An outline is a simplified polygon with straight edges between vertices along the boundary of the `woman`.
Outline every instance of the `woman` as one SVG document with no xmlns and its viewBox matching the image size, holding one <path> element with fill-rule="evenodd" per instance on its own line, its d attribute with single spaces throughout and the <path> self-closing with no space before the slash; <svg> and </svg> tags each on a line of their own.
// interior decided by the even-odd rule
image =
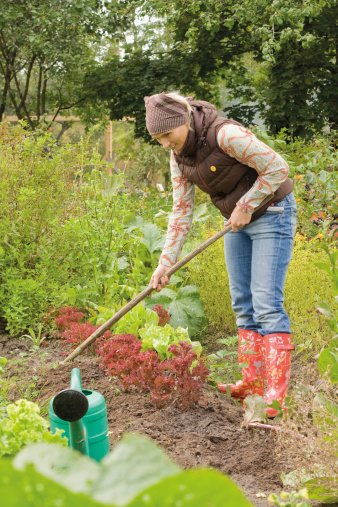
<svg viewBox="0 0 338 507">
<path fill-rule="evenodd" d="M 183 97 L 175 93 L 161 93 L 145 98 L 147 130 L 166 149 L 171 149 L 170 166 L 173 189 L 173 210 L 169 220 L 166 240 L 158 265 L 151 278 L 152 287 L 160 290 L 169 282 L 166 272 L 177 260 L 192 219 L 194 200 L 194 185 L 209 194 L 214 205 L 219 209 L 232 229 L 224 237 L 226 263 L 230 285 L 230 291 L 238 329 L 238 362 L 247 364 L 242 371 L 243 379 L 234 384 L 218 384 L 221 392 L 230 391 L 232 396 L 242 400 L 251 393 L 263 396 L 268 405 L 275 399 L 283 406 L 290 376 L 290 355 L 293 348 L 291 341 L 290 321 L 283 307 L 283 291 L 286 272 L 291 256 L 296 223 L 296 211 L 292 180 L 288 179 L 288 166 L 283 158 L 258 139 L 238 122 L 219 116 L 214 106 L 206 102 Z M 278 414 L 274 408 L 267 408 L 269 418 Z"/>
</svg>

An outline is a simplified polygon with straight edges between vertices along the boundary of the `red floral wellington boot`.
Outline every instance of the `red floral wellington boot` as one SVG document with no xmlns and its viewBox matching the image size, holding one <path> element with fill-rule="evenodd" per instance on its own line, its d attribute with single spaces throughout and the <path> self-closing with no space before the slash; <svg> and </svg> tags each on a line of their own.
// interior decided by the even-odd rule
<svg viewBox="0 0 338 507">
<path fill-rule="evenodd" d="M 267 386 L 267 390 L 264 397 L 266 403 L 270 404 L 276 399 L 284 409 L 283 404 L 286 396 L 290 378 L 291 360 L 291 351 L 294 347 L 291 342 L 291 335 L 287 333 L 275 333 L 264 336 L 265 358 L 265 375 Z M 272 418 L 276 416 L 278 412 L 272 408 L 267 408 L 266 411 L 268 417 Z"/>
<path fill-rule="evenodd" d="M 244 400 L 245 397 L 252 394 L 257 394 L 263 397 L 264 385 L 264 374 L 263 345 L 263 338 L 258 332 L 250 330 L 240 329 L 238 331 L 238 364 L 244 363 L 249 364 L 242 371 L 243 379 L 233 384 L 228 384 L 218 383 L 218 387 L 221 392 L 225 393 L 229 391 L 232 397 Z"/>
</svg>

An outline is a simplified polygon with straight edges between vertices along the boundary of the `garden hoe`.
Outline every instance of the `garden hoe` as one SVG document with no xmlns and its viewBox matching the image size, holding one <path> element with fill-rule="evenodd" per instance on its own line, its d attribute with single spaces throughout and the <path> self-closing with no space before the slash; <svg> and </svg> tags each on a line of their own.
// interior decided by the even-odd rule
<svg viewBox="0 0 338 507">
<path fill-rule="evenodd" d="M 111 326 L 117 322 L 141 301 L 149 295 L 154 290 L 150 285 L 129 302 L 112 317 L 102 325 L 90 336 L 64 359 L 63 364 L 75 358 L 85 349 L 106 331 L 111 328 Z M 226 225 L 223 230 L 220 231 L 204 242 L 197 248 L 176 263 L 166 272 L 166 276 L 170 277 L 173 274 L 204 250 L 231 230 L 231 225 Z M 266 202 L 270 201 L 273 196 L 269 195 L 264 200 L 256 209 L 257 212 Z"/>
</svg>

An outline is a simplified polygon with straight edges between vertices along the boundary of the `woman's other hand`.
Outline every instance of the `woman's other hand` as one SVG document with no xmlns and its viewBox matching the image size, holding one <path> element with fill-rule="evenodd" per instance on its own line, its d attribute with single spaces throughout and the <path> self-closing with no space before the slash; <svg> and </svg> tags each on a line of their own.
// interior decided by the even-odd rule
<svg viewBox="0 0 338 507">
<path fill-rule="evenodd" d="M 168 268 L 160 264 L 159 264 L 152 276 L 150 282 L 150 286 L 158 291 L 159 291 L 166 286 L 169 282 L 169 277 L 165 275 L 166 271 L 168 270 Z"/>
<path fill-rule="evenodd" d="M 252 215 L 248 213 L 244 212 L 237 206 L 236 206 L 226 224 L 227 226 L 230 225 L 233 232 L 236 232 L 243 227 L 248 224 L 251 220 Z"/>
</svg>

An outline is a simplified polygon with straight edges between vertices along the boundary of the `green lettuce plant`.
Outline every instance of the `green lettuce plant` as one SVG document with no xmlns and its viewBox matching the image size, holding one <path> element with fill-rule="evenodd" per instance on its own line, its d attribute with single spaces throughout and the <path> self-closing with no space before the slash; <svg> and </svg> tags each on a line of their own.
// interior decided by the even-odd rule
<svg viewBox="0 0 338 507">
<path fill-rule="evenodd" d="M 202 349 L 200 342 L 191 340 L 188 333 L 187 329 L 181 328 L 182 327 L 173 328 L 169 323 L 164 326 L 151 325 L 147 327 L 138 330 L 142 341 L 142 349 L 144 350 L 154 349 L 159 355 L 161 360 L 173 357 L 169 350 L 170 345 L 176 345 L 183 341 L 187 342 L 192 345 L 192 349 L 196 353 L 197 357 L 200 357 Z"/>
<path fill-rule="evenodd" d="M 62 432 L 60 429 L 53 435 L 48 431 L 49 426 L 48 422 L 40 416 L 40 408 L 34 403 L 24 399 L 20 399 L 14 403 L 7 406 L 5 412 L 0 415 L 0 456 L 15 456 L 22 448 L 28 444 L 36 442 L 45 442 L 60 443 L 67 446 L 67 439 L 61 436 Z"/>
<path fill-rule="evenodd" d="M 159 319 L 158 314 L 141 304 L 140 303 L 124 316 L 121 319 L 114 327 L 113 330 L 114 334 L 133 334 L 138 335 L 140 328 L 146 328 L 150 326 L 157 326 Z"/>
</svg>

